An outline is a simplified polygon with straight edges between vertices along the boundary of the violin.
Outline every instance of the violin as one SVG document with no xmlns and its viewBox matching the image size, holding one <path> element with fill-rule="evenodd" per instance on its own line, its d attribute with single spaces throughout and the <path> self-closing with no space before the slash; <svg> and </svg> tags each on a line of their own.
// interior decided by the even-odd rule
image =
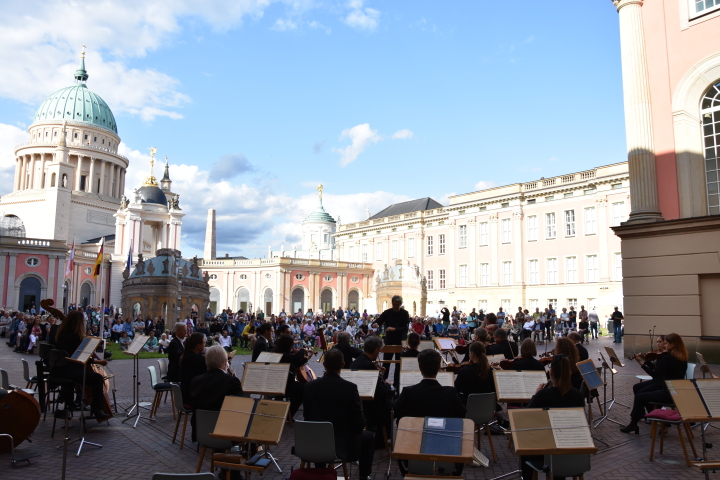
<svg viewBox="0 0 720 480">
<path fill-rule="evenodd" d="M 671 352 L 665 351 L 661 352 L 655 351 L 649 351 L 651 352 L 641 353 L 637 354 L 628 356 L 628 360 L 637 360 L 639 363 L 641 358 L 645 362 L 657 360 Z"/>
<path fill-rule="evenodd" d="M 309 366 L 307 362 L 301 366 L 296 368 L 296 376 L 299 383 L 306 383 L 312 380 L 317 379 L 317 376 L 313 370 Z M 311 351 L 308 355 L 307 350 L 305 357 L 309 361 L 311 357 L 315 354 L 315 351 Z"/>
</svg>

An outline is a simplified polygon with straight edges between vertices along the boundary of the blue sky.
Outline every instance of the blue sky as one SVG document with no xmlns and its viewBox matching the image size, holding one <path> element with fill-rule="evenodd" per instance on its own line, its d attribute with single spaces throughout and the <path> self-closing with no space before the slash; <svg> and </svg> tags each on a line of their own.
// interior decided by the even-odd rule
<svg viewBox="0 0 720 480">
<path fill-rule="evenodd" d="M 202 249 L 206 208 L 218 209 L 219 252 L 252 256 L 264 255 L 270 243 L 276 248 L 298 242 L 298 224 L 313 206 L 316 184 L 325 184 L 326 209 L 345 223 L 363 219 L 366 207 L 373 213 L 398 200 L 430 196 L 446 204 L 448 195 L 472 191 L 480 187 L 520 182 L 626 160 L 617 14 L 610 1 L 569 2 L 411 1 L 218 0 L 211 2 L 111 1 L 73 3 L 48 0 L 33 5 L 2 1 L 0 52 L 0 164 L 4 179 L 12 178 L 13 146 L 23 140 L 36 107 L 53 91 L 71 83 L 81 43 L 87 44 L 88 87 L 103 97 L 114 110 L 125 154 L 131 158 L 128 190 L 146 175 L 147 148 L 155 145 L 161 158 L 167 155 L 174 166 L 171 172 L 185 212 L 183 254 L 191 255 Z"/>
</svg>

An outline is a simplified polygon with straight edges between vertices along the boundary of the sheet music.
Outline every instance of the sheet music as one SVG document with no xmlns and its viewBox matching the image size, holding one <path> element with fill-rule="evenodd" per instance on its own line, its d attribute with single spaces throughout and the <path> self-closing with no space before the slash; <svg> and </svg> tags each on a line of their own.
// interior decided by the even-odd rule
<svg viewBox="0 0 720 480">
<path fill-rule="evenodd" d="M 720 381 L 716 380 L 698 380 L 696 382 L 697 387 L 701 394 L 708 411 L 712 417 L 720 417 Z"/>
<path fill-rule="evenodd" d="M 400 394 L 404 387 L 416 385 L 420 383 L 423 379 L 422 373 L 419 371 L 401 371 L 400 376 Z M 442 386 L 454 386 L 454 374 L 451 372 L 439 372 L 436 377 L 436 379 Z"/>
<path fill-rule="evenodd" d="M 251 439 L 261 441 L 278 442 L 284 428 L 285 420 L 289 407 L 289 402 L 281 402 L 265 400 L 258 400 L 247 437 Z"/>
<path fill-rule="evenodd" d="M 273 393 L 284 394 L 288 377 L 290 364 L 285 364 L 246 363 L 241 386 L 245 392 L 254 393 Z"/>
<path fill-rule="evenodd" d="M 539 385 L 547 383 L 547 378 L 545 372 L 541 371 L 523 371 L 519 372 L 507 371 L 494 371 L 496 386 L 497 386 L 498 398 L 524 400 L 530 400 L 535 393 Z"/>
<path fill-rule="evenodd" d="M 557 448 L 577 448 L 594 447 L 594 443 L 590 431 L 583 409 L 549 409 L 548 414 L 552 429 L 555 442 Z"/>
<path fill-rule="evenodd" d="M 136 355 L 140 352 L 142 348 L 146 343 L 150 336 L 141 335 L 137 334 L 132 341 L 125 352 L 126 353 L 132 355 Z"/>
<path fill-rule="evenodd" d="M 258 363 L 279 363 L 282 358 L 282 354 L 278 353 L 266 352 L 261 352 L 257 358 L 255 362 Z"/>
<path fill-rule="evenodd" d="M 76 351 L 72 355 L 70 359 L 78 362 L 85 363 L 92 355 L 101 341 L 101 339 L 96 337 L 86 337 Z"/>
<path fill-rule="evenodd" d="M 401 371 L 419 371 L 419 367 L 417 357 L 401 357 Z"/>
<path fill-rule="evenodd" d="M 496 354 L 498 355 L 493 355 L 487 356 L 488 361 L 490 364 L 494 363 L 498 363 L 504 360 L 505 360 L 505 356 L 502 354 Z"/>
<path fill-rule="evenodd" d="M 436 338 L 435 341 L 438 346 L 440 350 L 455 350 L 456 345 L 454 341 L 452 339 L 442 338 Z"/>
<path fill-rule="evenodd" d="M 418 347 L 418 351 L 422 351 L 426 349 L 434 350 L 435 349 L 435 345 L 433 341 L 421 341 Z"/>
<path fill-rule="evenodd" d="M 347 369 L 342 369 L 340 375 L 342 378 L 353 383 L 357 386 L 360 397 L 365 398 L 370 398 L 375 396 L 375 391 L 379 375 L 379 371 L 365 370 L 357 370 L 355 371 Z"/>
</svg>

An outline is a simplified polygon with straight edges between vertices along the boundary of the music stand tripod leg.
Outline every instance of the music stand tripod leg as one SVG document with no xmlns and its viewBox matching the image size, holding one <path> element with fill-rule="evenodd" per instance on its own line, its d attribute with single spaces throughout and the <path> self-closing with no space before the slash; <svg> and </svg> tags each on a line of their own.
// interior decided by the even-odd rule
<svg viewBox="0 0 720 480">
<path fill-rule="evenodd" d="M 268 444 L 264 445 L 264 450 L 263 457 L 270 459 L 271 461 L 275 466 L 279 473 L 282 473 L 282 470 L 276 460 L 274 456 L 270 453 Z"/>
<path fill-rule="evenodd" d="M 86 444 L 100 448 L 102 448 L 101 444 L 94 443 L 86 441 L 84 437 L 85 433 L 87 433 L 85 413 L 85 399 L 86 383 L 87 363 L 83 367 L 83 378 L 81 394 L 81 406 L 80 419 L 81 425 L 80 433 L 81 437 L 79 438 L 80 444 L 77 452 L 76 457 L 80 456 L 83 446 Z"/>
</svg>

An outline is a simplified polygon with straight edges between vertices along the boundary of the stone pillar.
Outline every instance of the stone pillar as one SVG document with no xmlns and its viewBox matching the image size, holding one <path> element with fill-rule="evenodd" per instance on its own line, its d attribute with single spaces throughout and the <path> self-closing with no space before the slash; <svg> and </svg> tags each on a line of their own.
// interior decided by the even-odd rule
<svg viewBox="0 0 720 480">
<path fill-rule="evenodd" d="M 608 235 L 613 234 L 608 225 L 608 218 L 607 197 L 604 195 L 596 200 L 596 214 L 599 239 L 598 260 L 598 268 L 599 266 L 598 279 L 599 282 L 606 282 L 610 281 L 611 266 L 610 262 L 614 261 L 614 255 L 608 252 Z"/>
<path fill-rule="evenodd" d="M 47 183 L 47 179 L 45 178 L 46 154 L 42 153 L 44 154 L 41 154 L 40 173 L 39 186 L 38 188 L 46 188 L 48 187 Z"/>
<path fill-rule="evenodd" d="M 0 255 L 0 296 L 1 298 L 5 287 L 5 278 L 6 280 L 5 272 L 5 268 L 6 264 L 7 254 L 4 253 Z"/>
<path fill-rule="evenodd" d="M 58 280 L 56 287 L 55 300 L 56 298 L 56 308 L 63 309 L 62 301 L 64 294 L 63 290 L 65 279 L 65 270 L 66 258 L 62 256 L 58 256 L 57 264 L 58 264 L 57 276 Z"/>
<path fill-rule="evenodd" d="M 35 173 L 36 167 L 36 162 L 35 158 L 36 154 L 30 154 L 28 162 L 29 164 L 29 176 L 27 188 L 32 189 L 36 188 L 35 182 L 36 172 Z"/>
<path fill-rule="evenodd" d="M 498 233 L 498 219 L 497 214 L 492 214 L 490 218 L 489 233 L 489 241 L 491 252 L 489 264 L 490 273 L 490 286 L 499 286 L 499 273 L 500 265 L 498 257 L 498 244 L 499 240 Z"/>
<path fill-rule="evenodd" d="M 650 94 L 642 16 L 642 8 L 644 0 L 614 0 L 619 16 L 626 134 L 630 180 L 631 208 L 628 223 L 644 223 L 662 221 L 658 200 L 656 167 L 654 149 Z"/>
<path fill-rule="evenodd" d="M 77 157 L 77 163 L 75 171 L 74 188 L 75 191 L 79 191 L 80 189 L 81 178 L 82 162 L 83 157 L 79 155 Z"/>
<path fill-rule="evenodd" d="M 14 191 L 16 191 L 20 190 L 20 183 L 22 166 L 21 157 L 17 157 L 16 160 L 16 167 L 14 181 Z"/>
<path fill-rule="evenodd" d="M 206 232 L 204 250 L 204 260 L 216 259 L 216 212 L 213 208 L 208 210 L 206 228 Z"/>
<path fill-rule="evenodd" d="M 96 159 L 94 157 L 90 157 L 90 166 L 88 179 L 86 183 L 86 191 L 90 193 L 96 193 L 95 182 L 95 163 Z"/>
<path fill-rule="evenodd" d="M 109 178 L 108 191 L 109 196 L 116 198 L 115 190 L 116 174 L 117 166 L 111 163 L 110 167 Z"/>
<path fill-rule="evenodd" d="M 56 305 L 59 305 L 58 299 L 54 297 L 56 289 L 56 278 L 55 267 L 57 255 L 48 255 L 48 269 L 47 288 L 47 292 L 50 297 L 54 300 Z"/>
<path fill-rule="evenodd" d="M 119 188 L 116 197 L 119 198 L 123 194 L 125 186 L 125 170 L 121 168 L 123 167 L 118 167 L 119 173 L 120 182 L 119 183 Z"/>
<path fill-rule="evenodd" d="M 5 302 L 5 307 L 15 310 L 18 308 L 17 302 L 17 298 L 14 298 L 15 290 L 14 286 L 15 282 L 16 270 L 16 263 L 18 254 L 12 252 L 8 253 L 9 259 L 9 266 L 7 278 L 7 292 Z"/>
<path fill-rule="evenodd" d="M 101 160 L 100 165 L 101 165 L 100 170 L 100 187 L 97 193 L 101 195 L 105 195 L 105 169 L 107 162 L 103 160 Z"/>
</svg>

